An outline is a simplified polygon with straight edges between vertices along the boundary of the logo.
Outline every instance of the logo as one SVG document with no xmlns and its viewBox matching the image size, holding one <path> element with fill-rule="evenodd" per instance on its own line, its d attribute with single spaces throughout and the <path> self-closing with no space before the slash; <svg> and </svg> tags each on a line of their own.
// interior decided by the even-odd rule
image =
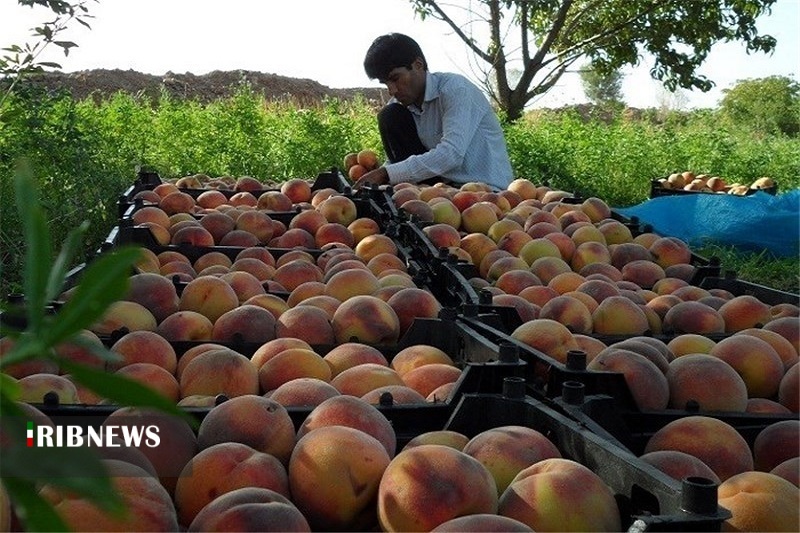
<svg viewBox="0 0 800 533">
<path fill-rule="evenodd" d="M 158 425 L 141 425 L 137 426 L 125 425 L 105 425 L 99 427 L 76 425 L 36 425 L 31 421 L 27 421 L 27 447 L 50 448 L 70 448 L 87 446 L 109 448 L 134 447 L 139 448 L 143 446 L 151 448 L 158 447 L 161 442 Z"/>
</svg>

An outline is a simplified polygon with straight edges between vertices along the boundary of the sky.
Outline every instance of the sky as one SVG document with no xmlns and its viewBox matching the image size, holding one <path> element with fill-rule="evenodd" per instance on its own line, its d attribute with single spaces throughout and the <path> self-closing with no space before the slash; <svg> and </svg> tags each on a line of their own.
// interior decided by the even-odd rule
<svg viewBox="0 0 800 533">
<path fill-rule="evenodd" d="M 415 15 L 410 0 L 102 0 L 89 4 L 91 30 L 75 23 L 60 37 L 78 44 L 66 58 L 58 47 L 49 49 L 38 59 L 60 63 L 65 73 L 97 68 L 131 70 L 160 75 L 167 72 L 203 74 L 216 70 L 247 70 L 315 80 L 331 88 L 380 87 L 377 81 L 369 80 L 363 72 L 363 56 L 375 36 L 394 31 L 408 34 L 419 42 L 432 70 L 459 72 L 475 80 L 480 79 L 473 55 L 445 23 L 430 18 L 422 21 Z M 774 36 L 779 42 L 773 54 L 747 54 L 742 43 L 717 43 L 700 72 L 717 83 L 710 93 L 682 91 L 677 95 L 667 94 L 648 73 L 653 62 L 644 57 L 638 67 L 624 69 L 623 96 L 628 106 L 684 108 L 716 107 L 723 95 L 722 90 L 732 88 L 738 81 L 775 75 L 800 77 L 800 0 L 778 0 L 771 15 L 758 20 L 759 31 Z M 47 9 L 21 7 L 16 0 L 0 0 L 0 47 L 33 41 L 30 29 L 53 17 Z M 565 75 L 549 93 L 532 103 L 537 107 L 555 107 L 585 102 L 578 74 Z"/>
</svg>

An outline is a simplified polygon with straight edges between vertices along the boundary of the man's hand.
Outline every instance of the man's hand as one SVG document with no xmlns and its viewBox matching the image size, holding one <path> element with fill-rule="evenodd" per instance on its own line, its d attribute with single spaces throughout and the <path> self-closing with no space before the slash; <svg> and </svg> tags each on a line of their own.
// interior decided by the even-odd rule
<svg viewBox="0 0 800 533">
<path fill-rule="evenodd" d="M 380 167 L 368 172 L 356 181 L 353 186 L 355 189 L 371 184 L 381 185 L 389 183 L 389 177 L 385 167 Z"/>
</svg>

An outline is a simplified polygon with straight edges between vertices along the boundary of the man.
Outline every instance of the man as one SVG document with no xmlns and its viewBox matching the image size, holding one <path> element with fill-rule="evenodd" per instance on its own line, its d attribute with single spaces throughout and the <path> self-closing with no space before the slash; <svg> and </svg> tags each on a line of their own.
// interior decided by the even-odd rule
<svg viewBox="0 0 800 533">
<path fill-rule="evenodd" d="M 482 92 L 463 76 L 453 73 L 432 73 L 418 44 L 407 35 L 391 33 L 376 38 L 365 55 L 364 67 L 369 79 L 377 79 L 387 86 L 392 99 L 378 114 L 378 125 L 387 161 L 385 165 L 364 175 L 356 181 L 355 186 L 360 187 L 367 184 L 428 183 L 442 181 L 457 187 L 468 182 L 483 182 L 498 190 L 505 189 L 512 179 L 512 171 L 502 130 L 496 115 Z"/>
</svg>

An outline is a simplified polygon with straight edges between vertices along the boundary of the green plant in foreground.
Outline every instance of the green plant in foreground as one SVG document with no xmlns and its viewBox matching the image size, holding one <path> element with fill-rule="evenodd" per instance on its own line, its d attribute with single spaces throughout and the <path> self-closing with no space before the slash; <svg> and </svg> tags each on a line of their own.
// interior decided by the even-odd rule
<svg viewBox="0 0 800 533">
<path fill-rule="evenodd" d="M 15 195 L 26 245 L 23 283 L 25 292 L 24 313 L 25 329 L 14 328 L 5 321 L 0 321 L 0 334 L 13 338 L 13 347 L 0 358 L 0 370 L 12 364 L 38 358 L 54 360 L 81 384 L 118 404 L 154 408 L 194 421 L 169 401 L 137 382 L 66 360 L 55 355 L 53 348 L 66 340 L 80 342 L 76 334 L 99 319 L 111 303 L 122 298 L 127 290 L 129 275 L 141 252 L 136 248 L 121 248 L 102 255 L 88 265 L 73 296 L 53 315 L 45 308 L 62 292 L 68 267 L 80 244 L 81 237 L 89 224 L 85 223 L 69 232 L 56 259 L 52 261 L 52 243 L 36 185 L 29 168 L 22 163 L 14 176 Z M 19 387 L 13 378 L 0 371 L 0 428 L 3 437 L 0 475 L 17 513 L 29 531 L 48 531 L 67 530 L 66 525 L 49 503 L 39 495 L 38 490 L 43 482 L 88 498 L 97 505 L 111 512 L 125 513 L 124 504 L 115 492 L 99 458 L 89 448 L 28 448 L 25 444 L 26 429 L 23 411 L 15 401 L 19 394 Z M 86 345 L 98 356 L 110 361 L 117 356 L 107 350 Z M 3 313 L 15 312 L 3 303 Z"/>
</svg>

